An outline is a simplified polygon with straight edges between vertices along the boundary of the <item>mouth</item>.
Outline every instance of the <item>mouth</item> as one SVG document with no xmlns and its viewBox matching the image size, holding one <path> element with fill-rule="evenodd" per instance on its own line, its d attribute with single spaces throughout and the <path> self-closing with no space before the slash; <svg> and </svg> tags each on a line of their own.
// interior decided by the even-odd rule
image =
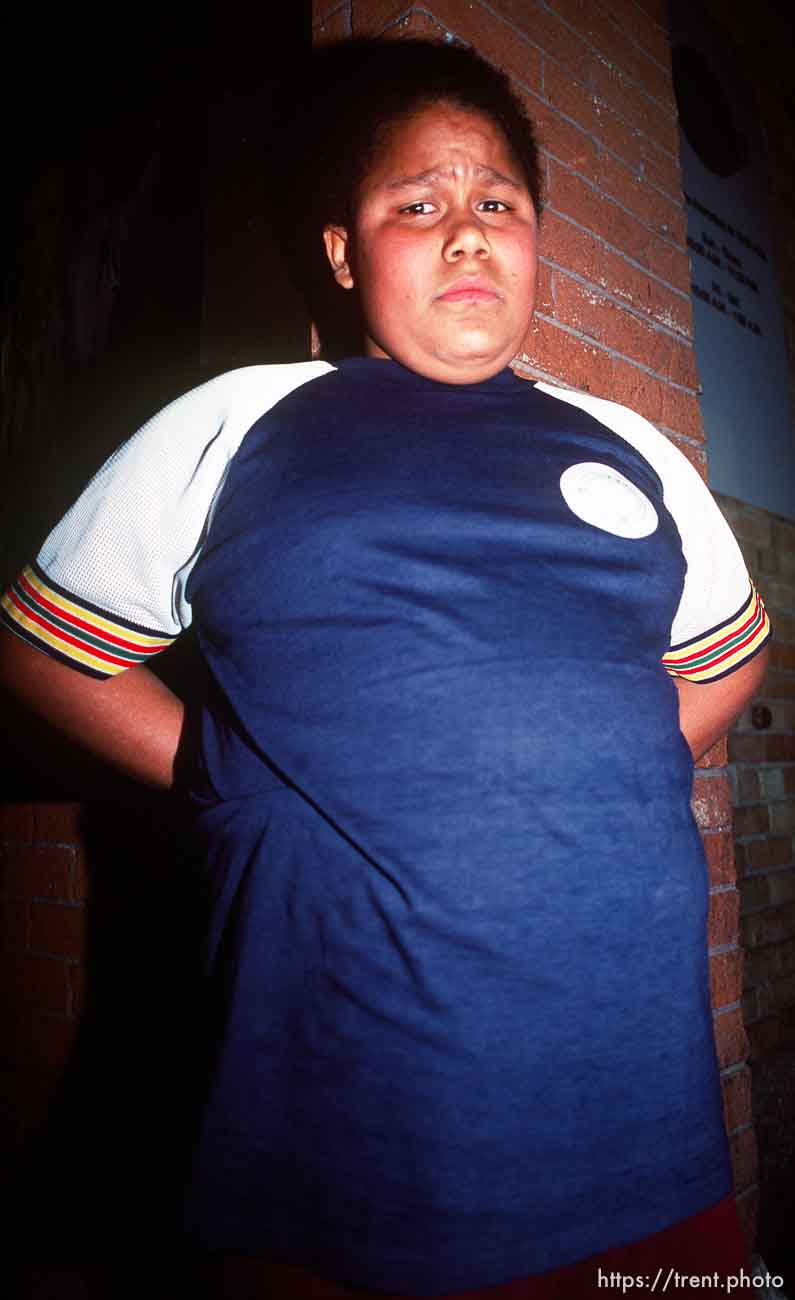
<svg viewBox="0 0 795 1300">
<path fill-rule="evenodd" d="M 450 302 L 481 302 L 498 301 L 502 296 L 491 281 L 487 277 L 479 276 L 466 276 L 458 279 L 436 296 L 437 301 Z"/>
</svg>

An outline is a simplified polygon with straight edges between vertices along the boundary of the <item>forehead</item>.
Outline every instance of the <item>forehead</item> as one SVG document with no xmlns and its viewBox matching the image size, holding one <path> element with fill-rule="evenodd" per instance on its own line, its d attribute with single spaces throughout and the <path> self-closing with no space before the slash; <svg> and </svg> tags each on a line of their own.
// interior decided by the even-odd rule
<svg viewBox="0 0 795 1300">
<path fill-rule="evenodd" d="M 526 188 L 525 179 L 508 145 L 503 133 L 490 117 L 480 112 L 443 102 L 429 105 L 390 124 L 360 187 L 360 198 L 377 189 L 399 186 L 401 182 L 425 178 L 453 176 L 462 171 L 473 173 L 479 178 L 492 180 L 500 178 Z"/>
</svg>

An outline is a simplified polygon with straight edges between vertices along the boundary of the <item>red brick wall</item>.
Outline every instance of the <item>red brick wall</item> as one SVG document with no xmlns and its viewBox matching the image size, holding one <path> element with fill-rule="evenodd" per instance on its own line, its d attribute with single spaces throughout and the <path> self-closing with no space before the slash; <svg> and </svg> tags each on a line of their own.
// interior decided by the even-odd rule
<svg viewBox="0 0 795 1300">
<path fill-rule="evenodd" d="M 491 0 L 488 5 L 471 0 L 430 0 L 420 7 L 395 0 L 314 0 L 314 36 L 317 43 L 350 36 L 427 34 L 467 42 L 510 74 L 541 134 L 547 198 L 540 235 L 540 279 L 537 311 L 517 367 L 529 377 L 548 379 L 626 403 L 664 430 L 704 474 L 706 465 L 692 332 L 690 281 L 678 156 L 678 132 L 663 0 L 548 0 Z M 709 931 L 715 1028 L 740 1207 L 749 1240 L 754 1237 L 757 1208 L 757 1155 L 752 1121 L 748 1046 L 741 1013 L 742 958 L 725 743 L 711 752 L 695 782 L 694 807 L 705 841 L 712 879 Z"/>
<path fill-rule="evenodd" d="M 2 1044 L 2 1091 L 8 1105 L 2 1109 L 8 1127 L 0 1135 L 5 1150 L 11 1154 L 43 1117 L 75 1037 L 82 1000 L 86 881 L 78 831 L 79 811 L 77 805 L 9 804 L 0 806 L 0 916 L 2 920 L 2 951 L 0 955 L 0 978 L 4 992 L 0 1037 Z"/>
</svg>

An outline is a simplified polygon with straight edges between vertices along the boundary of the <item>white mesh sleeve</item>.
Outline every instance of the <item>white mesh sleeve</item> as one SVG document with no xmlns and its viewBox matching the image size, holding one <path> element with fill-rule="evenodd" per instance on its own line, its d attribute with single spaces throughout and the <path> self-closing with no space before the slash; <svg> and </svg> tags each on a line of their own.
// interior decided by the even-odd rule
<svg viewBox="0 0 795 1300">
<path fill-rule="evenodd" d="M 229 463 L 250 426 L 266 411 L 296 387 L 332 369 L 324 362 L 248 367 L 223 374 L 184 395 L 159 412 L 107 461 L 45 542 L 38 557 L 38 566 L 58 586 L 107 613 L 172 637 L 191 622 L 191 611 L 185 593 L 188 576 L 201 548 L 213 503 L 224 481 Z"/>
</svg>

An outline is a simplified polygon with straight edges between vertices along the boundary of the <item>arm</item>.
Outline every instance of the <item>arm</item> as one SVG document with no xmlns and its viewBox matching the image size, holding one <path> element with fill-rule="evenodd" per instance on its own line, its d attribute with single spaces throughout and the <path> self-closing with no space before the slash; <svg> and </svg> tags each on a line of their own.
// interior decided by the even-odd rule
<svg viewBox="0 0 795 1300">
<path fill-rule="evenodd" d="M 689 745 L 695 761 L 702 757 L 713 744 L 725 734 L 731 724 L 751 698 L 755 695 L 764 677 L 769 657 L 769 651 L 766 646 L 760 653 L 726 677 L 714 682 L 697 683 L 678 676 L 674 678 L 679 695 L 680 725 L 683 734 Z"/>
<path fill-rule="evenodd" d="M 183 703 L 145 667 L 136 667 L 104 681 L 94 679 L 38 651 L 8 631 L 0 630 L 0 682 L 28 707 L 63 734 L 125 774 L 156 788 L 169 788 L 173 782 L 174 760 L 183 722 Z"/>
</svg>

